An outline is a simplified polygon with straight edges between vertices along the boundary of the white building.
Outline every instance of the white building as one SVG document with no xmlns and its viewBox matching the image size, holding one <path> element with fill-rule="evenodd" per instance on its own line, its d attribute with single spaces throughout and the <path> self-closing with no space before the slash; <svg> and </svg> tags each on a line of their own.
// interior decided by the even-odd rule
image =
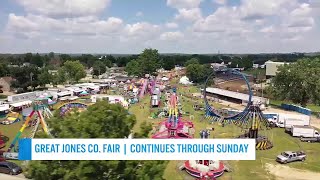
<svg viewBox="0 0 320 180">
<path fill-rule="evenodd" d="M 227 99 L 234 99 L 234 102 L 238 102 L 242 104 L 247 104 L 249 99 L 249 95 L 247 94 L 232 91 L 216 88 L 206 88 L 206 92 L 211 94 L 219 96 L 224 97 Z M 269 103 L 269 99 L 257 96 L 252 96 L 252 100 L 253 104 L 263 104 L 268 105 Z"/>
<path fill-rule="evenodd" d="M 278 67 L 281 66 L 285 65 L 283 64 L 288 64 L 290 63 L 283 62 L 279 62 L 267 61 L 266 63 L 265 61 L 266 69 L 266 75 L 267 77 L 271 77 L 275 76 L 278 71 Z"/>
</svg>

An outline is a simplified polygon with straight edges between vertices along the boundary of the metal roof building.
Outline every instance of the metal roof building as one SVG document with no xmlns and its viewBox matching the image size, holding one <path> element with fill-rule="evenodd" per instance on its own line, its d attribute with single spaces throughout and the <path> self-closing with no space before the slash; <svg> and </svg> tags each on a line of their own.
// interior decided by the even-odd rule
<svg viewBox="0 0 320 180">
<path fill-rule="evenodd" d="M 244 104 L 248 103 L 249 97 L 249 95 L 247 94 L 231 91 L 217 88 L 206 88 L 206 93 L 209 93 L 214 95 L 223 96 L 229 98 L 235 99 L 240 101 Z M 252 96 L 252 100 L 254 104 L 258 104 L 260 103 L 265 104 L 269 104 L 269 99 L 257 96 Z"/>
</svg>

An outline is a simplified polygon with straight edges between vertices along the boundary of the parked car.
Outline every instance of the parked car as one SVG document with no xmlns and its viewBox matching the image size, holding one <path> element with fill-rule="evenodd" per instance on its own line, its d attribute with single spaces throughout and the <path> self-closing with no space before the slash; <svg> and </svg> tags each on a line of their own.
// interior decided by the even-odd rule
<svg viewBox="0 0 320 180">
<path fill-rule="evenodd" d="M 10 174 L 11 175 L 17 175 L 21 173 L 22 173 L 22 168 L 20 167 L 16 164 L 12 162 L 5 161 L 1 161 L 3 162 L 0 162 L 0 173 Z"/>
<path fill-rule="evenodd" d="M 285 164 L 288 163 L 296 161 L 304 161 L 306 158 L 306 154 L 302 151 L 292 152 L 294 151 L 284 151 L 286 152 L 282 152 L 280 156 L 279 154 L 276 159 L 277 162 Z"/>
</svg>

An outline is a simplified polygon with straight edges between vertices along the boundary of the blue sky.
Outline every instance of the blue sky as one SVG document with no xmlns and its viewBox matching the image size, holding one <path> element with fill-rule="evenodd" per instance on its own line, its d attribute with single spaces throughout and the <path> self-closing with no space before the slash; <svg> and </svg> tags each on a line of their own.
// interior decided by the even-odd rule
<svg viewBox="0 0 320 180">
<path fill-rule="evenodd" d="M 266 1 L 258 0 L 89 0 L 2 0 L 0 8 L 0 53 L 50 52 L 51 51 L 65 53 L 139 53 L 145 48 L 156 48 L 162 53 L 215 53 L 219 51 L 223 53 L 248 53 L 271 52 L 304 52 L 319 51 L 320 29 L 319 25 L 320 9 L 320 1 L 314 0 L 270 0 Z"/>
</svg>

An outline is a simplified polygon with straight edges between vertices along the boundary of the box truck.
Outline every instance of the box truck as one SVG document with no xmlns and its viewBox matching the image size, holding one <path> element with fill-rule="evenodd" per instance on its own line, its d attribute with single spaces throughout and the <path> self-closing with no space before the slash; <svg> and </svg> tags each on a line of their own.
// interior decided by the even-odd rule
<svg viewBox="0 0 320 180">
<path fill-rule="evenodd" d="M 291 129 L 291 133 L 293 137 L 301 137 L 308 138 L 319 137 L 319 132 L 314 128 L 311 126 L 305 126 L 293 125 Z"/>
<path fill-rule="evenodd" d="M 284 121 L 284 127 L 287 132 L 290 132 L 292 128 L 292 126 L 308 126 L 310 125 L 310 121 L 307 119 L 298 119 L 286 118 Z"/>
</svg>

